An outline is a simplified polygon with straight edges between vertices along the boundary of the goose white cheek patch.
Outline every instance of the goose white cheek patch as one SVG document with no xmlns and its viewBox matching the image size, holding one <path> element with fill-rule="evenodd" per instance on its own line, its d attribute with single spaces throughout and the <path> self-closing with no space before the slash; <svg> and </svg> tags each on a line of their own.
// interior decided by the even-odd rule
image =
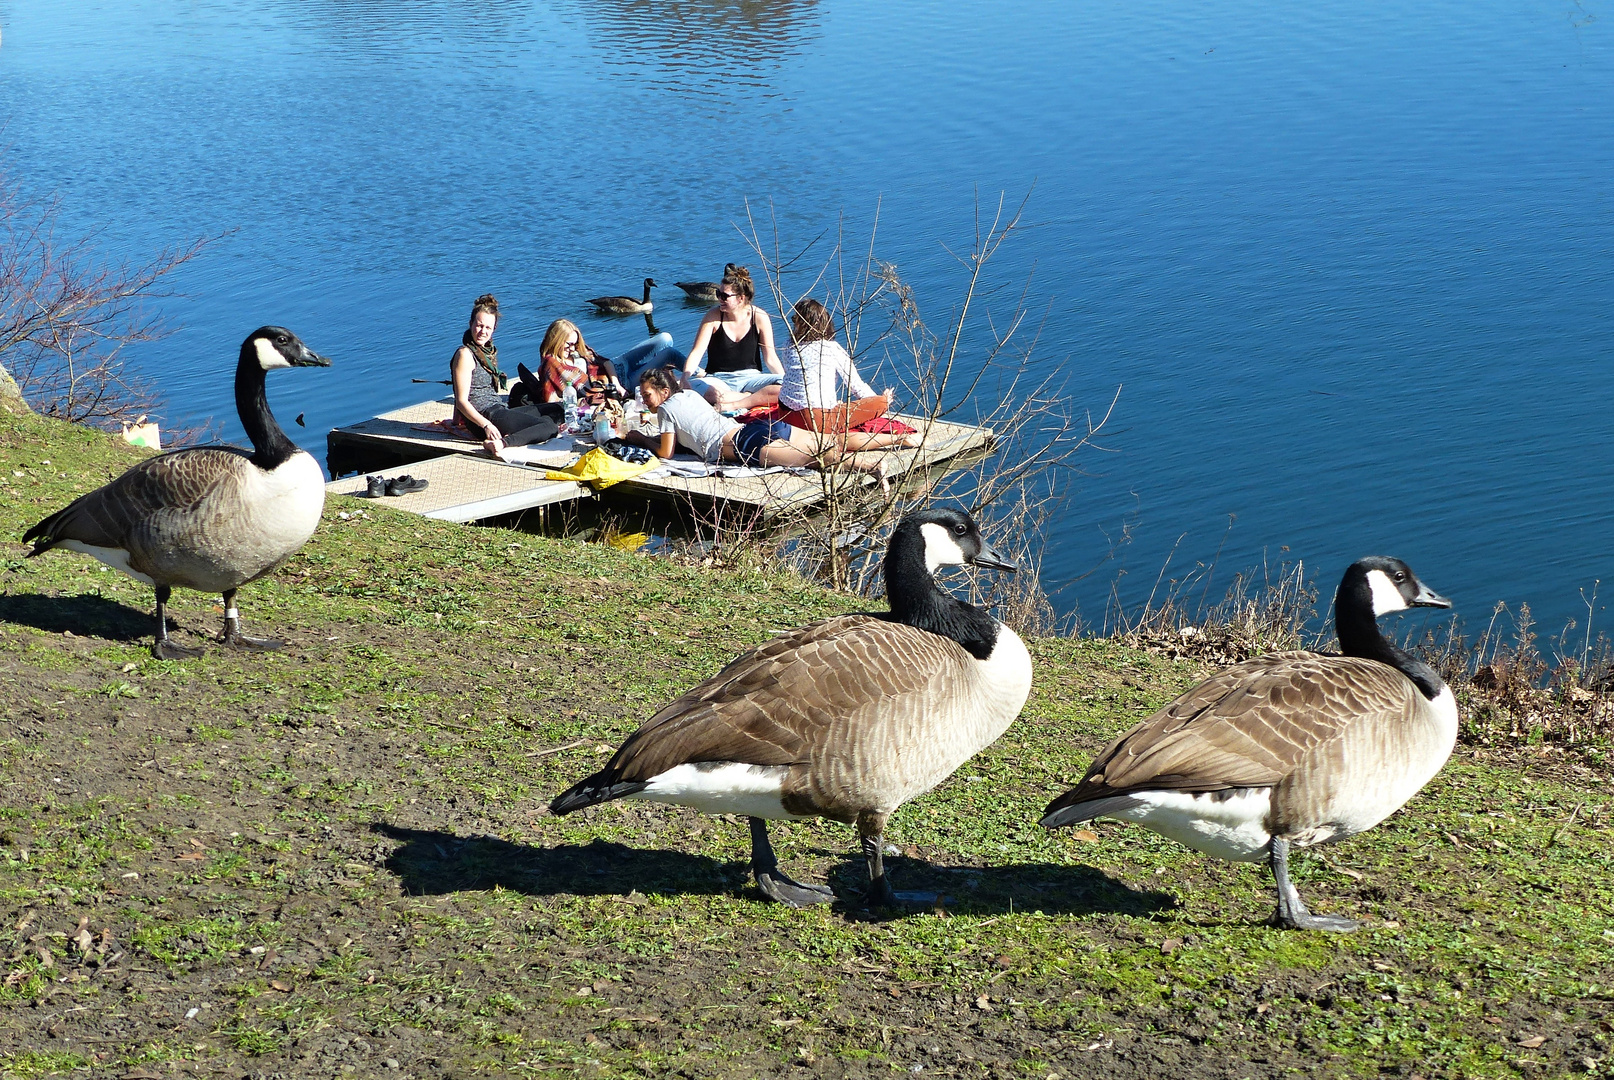
<svg viewBox="0 0 1614 1080">
<path fill-rule="evenodd" d="M 925 553 L 927 569 L 933 573 L 940 565 L 962 565 L 966 560 L 963 552 L 947 529 L 937 523 L 926 523 L 921 528 L 921 532 L 925 539 Z"/>
<path fill-rule="evenodd" d="M 1367 578 L 1371 588 L 1374 615 L 1378 616 L 1407 609 L 1407 604 L 1399 589 L 1384 571 L 1375 569 L 1368 572 Z"/>
<path fill-rule="evenodd" d="M 256 338 L 254 344 L 260 367 L 264 370 L 288 368 L 292 366 L 266 338 Z"/>
</svg>

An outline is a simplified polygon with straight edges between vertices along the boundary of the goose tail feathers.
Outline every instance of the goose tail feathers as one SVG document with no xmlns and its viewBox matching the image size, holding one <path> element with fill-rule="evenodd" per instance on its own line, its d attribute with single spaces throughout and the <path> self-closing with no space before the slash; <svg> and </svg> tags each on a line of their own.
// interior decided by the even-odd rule
<svg viewBox="0 0 1614 1080">
<path fill-rule="evenodd" d="M 597 773 L 579 782 L 556 797 L 550 804 L 550 811 L 557 816 L 564 815 L 591 806 L 634 794 L 645 789 L 649 785 L 642 781 L 625 782 L 621 781 L 613 782 L 602 773 Z"/>
<path fill-rule="evenodd" d="M 83 498 L 40 521 L 27 530 L 22 539 L 24 543 L 33 543 L 33 548 L 27 553 L 27 557 L 34 557 L 42 554 L 56 546 L 61 540 L 66 538 L 67 530 L 64 525 L 77 509 Z"/>
<path fill-rule="evenodd" d="M 1145 805 L 1144 800 L 1128 795 L 1113 796 L 1072 802 L 1073 791 L 1053 800 L 1046 809 L 1040 824 L 1049 829 L 1076 824 Z"/>
</svg>

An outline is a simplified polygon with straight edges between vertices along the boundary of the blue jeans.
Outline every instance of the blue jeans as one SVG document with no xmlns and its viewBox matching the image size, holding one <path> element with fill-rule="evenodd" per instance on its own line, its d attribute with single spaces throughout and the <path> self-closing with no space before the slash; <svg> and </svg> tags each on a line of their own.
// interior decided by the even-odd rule
<svg viewBox="0 0 1614 1080">
<path fill-rule="evenodd" d="M 671 333 L 662 332 L 632 347 L 613 360 L 618 377 L 630 394 L 636 390 L 639 377 L 646 371 L 671 364 L 681 370 L 687 356 L 675 347 Z"/>
<path fill-rule="evenodd" d="M 721 392 L 744 394 L 752 393 L 767 386 L 782 383 L 783 375 L 754 369 L 746 369 L 737 371 L 713 373 L 702 372 L 691 380 L 693 387 L 703 394 L 710 388 L 714 387 Z"/>
</svg>

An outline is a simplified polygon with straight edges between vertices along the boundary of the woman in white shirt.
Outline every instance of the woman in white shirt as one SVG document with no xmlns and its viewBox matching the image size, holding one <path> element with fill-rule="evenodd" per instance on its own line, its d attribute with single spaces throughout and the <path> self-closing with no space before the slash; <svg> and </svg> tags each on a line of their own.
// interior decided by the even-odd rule
<svg viewBox="0 0 1614 1080">
<path fill-rule="evenodd" d="M 808 297 L 795 304 L 791 341 L 782 362 L 786 373 L 779 392 L 779 403 L 788 411 L 780 418 L 790 425 L 814 432 L 838 434 L 842 450 L 854 451 L 921 445 L 917 436 L 851 431 L 888 411 L 892 393 L 878 394 L 859 376 L 848 352 L 835 339 L 836 328 L 829 312 L 819 300 Z"/>
<path fill-rule="evenodd" d="M 680 445 L 708 464 L 735 463 L 756 467 L 778 466 L 827 468 L 843 463 L 852 470 L 874 475 L 887 490 L 886 457 L 871 460 L 854 458 L 838 446 L 820 445 L 821 440 L 805 430 L 794 428 L 777 420 L 759 420 L 744 424 L 718 413 L 698 391 L 681 389 L 674 373 L 663 368 L 646 371 L 640 378 L 640 394 L 646 406 L 656 412 L 658 428 L 654 433 L 628 432 L 624 441 L 649 449 L 660 458 L 671 458 Z"/>
</svg>

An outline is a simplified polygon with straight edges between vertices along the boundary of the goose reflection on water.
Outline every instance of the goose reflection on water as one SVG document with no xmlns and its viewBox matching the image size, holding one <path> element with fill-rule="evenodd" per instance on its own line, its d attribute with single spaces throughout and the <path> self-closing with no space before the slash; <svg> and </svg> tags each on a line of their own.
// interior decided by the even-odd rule
<svg viewBox="0 0 1614 1080">
<path fill-rule="evenodd" d="M 820 37 L 819 0 L 642 0 L 597 0 L 581 10 L 597 34 L 608 64 L 642 66 L 647 59 L 654 61 L 675 91 L 701 97 L 721 95 L 733 88 L 769 88 L 771 70 L 803 51 Z M 714 51 L 732 59 L 731 65 L 713 64 Z"/>
</svg>

